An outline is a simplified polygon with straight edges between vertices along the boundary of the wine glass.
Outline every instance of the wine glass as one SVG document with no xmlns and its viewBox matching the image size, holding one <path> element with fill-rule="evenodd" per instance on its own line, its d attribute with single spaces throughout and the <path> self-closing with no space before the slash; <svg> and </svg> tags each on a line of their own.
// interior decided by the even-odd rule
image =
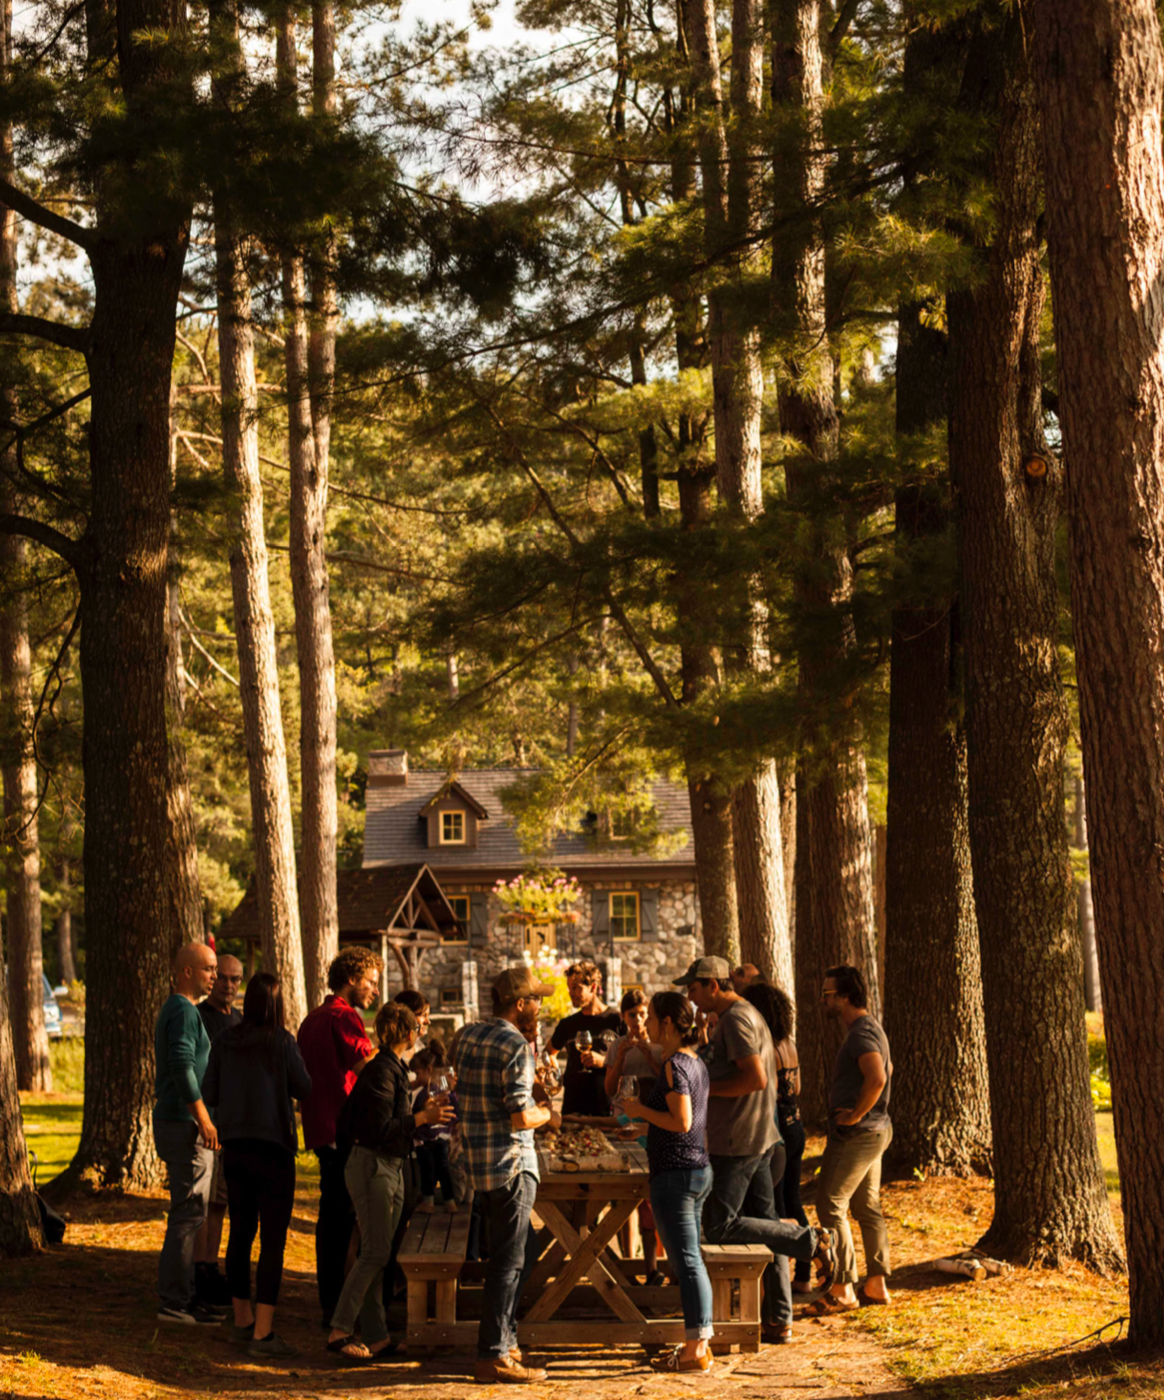
<svg viewBox="0 0 1164 1400">
<path fill-rule="evenodd" d="M 445 1068 L 437 1068 L 432 1072 L 429 1085 L 430 1097 L 437 1098 L 447 1095 L 450 1091 L 451 1087 L 449 1075 Z"/>
<path fill-rule="evenodd" d="M 575 1048 L 582 1054 L 591 1050 L 593 1045 L 593 1039 L 591 1034 L 588 1030 L 584 1030 L 577 1033 L 574 1039 Z"/>
<path fill-rule="evenodd" d="M 607 1051 L 615 1044 L 620 1037 L 618 1033 L 610 1028 L 601 1033 L 600 1040 L 602 1044 Z"/>
<path fill-rule="evenodd" d="M 624 1075 L 620 1077 L 618 1088 L 617 1098 L 621 1103 L 637 1099 L 639 1094 L 639 1083 L 635 1075 Z"/>
</svg>

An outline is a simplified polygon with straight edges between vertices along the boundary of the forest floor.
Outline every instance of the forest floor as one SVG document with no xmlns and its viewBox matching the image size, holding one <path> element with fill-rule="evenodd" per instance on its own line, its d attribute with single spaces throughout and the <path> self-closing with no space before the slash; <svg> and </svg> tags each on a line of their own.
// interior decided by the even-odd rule
<svg viewBox="0 0 1164 1400">
<path fill-rule="evenodd" d="M 623 1400 L 628 1394 L 667 1397 L 692 1389 L 726 1400 L 909 1396 L 944 1400 L 999 1400 L 1003 1397 L 1164 1397 L 1164 1368 L 1121 1355 L 1116 1322 L 1128 1309 L 1123 1279 L 1102 1279 L 1078 1267 L 1055 1272 L 1018 1270 L 977 1285 L 934 1270 L 933 1260 L 971 1246 L 990 1222 L 991 1182 L 934 1179 L 888 1184 L 883 1192 L 895 1258 L 894 1305 L 838 1320 L 796 1322 L 796 1345 L 721 1359 L 709 1377 L 665 1379 L 650 1372 L 640 1349 L 565 1348 L 542 1358 L 551 1375 L 533 1394 L 547 1396 L 584 1385 L 590 1400 Z M 471 1380 L 471 1360 L 462 1357 L 400 1358 L 376 1367 L 337 1369 L 323 1347 L 312 1275 L 316 1179 L 311 1156 L 300 1158 L 299 1188 L 277 1328 L 304 1351 L 300 1360 L 278 1367 L 258 1364 L 221 1342 L 213 1329 L 158 1328 L 153 1293 L 157 1252 L 165 1227 L 162 1194 L 74 1201 L 65 1244 L 33 1259 L 6 1263 L 0 1273 L 0 1397 L 25 1400 L 174 1400 L 248 1392 L 260 1400 L 346 1400 L 353 1398 L 443 1400 L 489 1393 Z M 79 1125 L 80 1103 L 76 1094 L 30 1098 L 25 1105 L 32 1146 L 40 1156 L 42 1184 L 68 1161 Z M 815 1141 L 806 1164 L 806 1196 L 811 1190 Z M 1101 1114 L 1101 1140 L 1111 1119 Z"/>
</svg>

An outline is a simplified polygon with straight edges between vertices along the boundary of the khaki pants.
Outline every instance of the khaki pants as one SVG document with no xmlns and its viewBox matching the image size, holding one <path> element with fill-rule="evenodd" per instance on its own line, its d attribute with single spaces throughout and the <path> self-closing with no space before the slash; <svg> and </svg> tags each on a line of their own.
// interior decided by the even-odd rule
<svg viewBox="0 0 1164 1400">
<path fill-rule="evenodd" d="M 892 1126 L 888 1124 L 882 1131 L 857 1133 L 845 1140 L 828 1139 L 817 1185 L 816 1207 L 820 1225 L 837 1232 L 837 1282 L 856 1284 L 858 1278 L 854 1246 L 848 1218 L 850 1208 L 861 1229 L 868 1276 L 888 1276 L 890 1272 L 888 1237 L 879 1199 L 882 1157 L 892 1140 Z"/>
</svg>

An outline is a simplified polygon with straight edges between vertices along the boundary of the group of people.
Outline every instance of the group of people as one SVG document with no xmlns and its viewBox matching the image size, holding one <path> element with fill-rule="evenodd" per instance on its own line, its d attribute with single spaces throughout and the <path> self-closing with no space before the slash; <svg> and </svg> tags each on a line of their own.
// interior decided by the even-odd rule
<svg viewBox="0 0 1164 1400">
<path fill-rule="evenodd" d="M 845 1028 L 830 1090 L 828 1138 L 817 1191 L 818 1227 L 810 1226 L 798 1191 L 805 1136 L 797 1104 L 799 1073 L 789 998 L 747 966 L 733 970 L 721 957 L 700 958 L 665 992 L 628 992 L 617 1012 L 604 1004 L 598 967 L 582 961 L 567 970 L 573 1013 L 557 1024 L 546 1056 L 537 1057 L 540 1009 L 553 990 L 522 965 L 503 972 L 492 985 L 492 1017 L 458 1030 L 448 1050 L 426 1042 L 430 1008 L 420 992 L 405 989 L 379 1009 L 371 1043 L 362 1014 L 378 999 L 382 962 L 367 948 L 346 948 L 329 968 L 329 995 L 293 1035 L 285 1028 L 279 982 L 265 973 L 249 979 L 240 1015 L 234 1008 L 242 967 L 195 943 L 177 956 L 173 993 L 158 1016 L 155 1137 L 170 1176 L 171 1209 L 159 1266 L 160 1320 L 221 1325 L 225 1338 L 257 1357 L 289 1358 L 299 1353 L 273 1330 L 285 1244 L 295 1198 L 296 1100 L 300 1105 L 304 1144 L 320 1162 L 320 1202 L 316 1233 L 317 1283 L 328 1349 L 354 1365 L 374 1362 L 397 1351 L 385 1318 L 394 1287 L 396 1257 L 411 1210 L 450 1209 L 471 1193 L 472 1238 L 489 1241 L 476 1369 L 478 1381 L 524 1383 L 546 1378 L 517 1347 L 517 1307 L 538 1251 L 532 1218 L 538 1181 L 535 1133 L 568 1115 L 609 1116 L 645 1127 L 651 1198 L 640 1214 L 648 1284 L 666 1282 L 657 1258 L 661 1244 L 682 1300 L 686 1341 L 651 1363 L 665 1372 L 711 1368 L 712 1294 L 700 1242 L 766 1244 L 775 1256 L 763 1279 L 762 1337 L 777 1344 L 792 1340 L 792 1291 L 822 1290 L 812 1308 L 821 1315 L 888 1303 L 889 1248 L 879 1202 L 880 1160 L 892 1134 L 888 1113 L 892 1064 L 884 1031 L 869 1013 L 858 968 L 830 968 L 822 986 L 823 1008 Z M 863 1232 L 868 1277 L 861 1290 L 848 1218 L 850 1206 Z M 231 1218 L 224 1280 L 216 1267 L 225 1207 Z M 560 1111 L 552 1052 L 566 1054 Z M 257 1232 L 261 1239 L 252 1300 L 251 1253 Z"/>
</svg>

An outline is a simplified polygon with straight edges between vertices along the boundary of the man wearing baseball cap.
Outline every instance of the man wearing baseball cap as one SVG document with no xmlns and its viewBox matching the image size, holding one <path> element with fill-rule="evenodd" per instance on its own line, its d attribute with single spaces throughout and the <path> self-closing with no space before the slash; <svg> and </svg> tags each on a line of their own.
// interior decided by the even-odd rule
<svg viewBox="0 0 1164 1400">
<path fill-rule="evenodd" d="M 777 1064 L 771 1032 L 757 1009 L 734 991 L 729 961 L 711 956 L 696 960 L 675 984 L 684 987 L 698 1011 L 716 1020 L 706 1053 L 710 1082 L 707 1115 L 707 1146 L 714 1181 L 703 1214 L 704 1235 L 710 1244 L 764 1244 L 776 1255 L 763 1276 L 762 1340 L 776 1344 L 792 1341 L 792 1304 L 788 1258 L 818 1261 L 824 1288 L 832 1284 L 834 1265 L 831 1233 L 777 1219 L 771 1174 L 772 1153 L 780 1138 L 776 1115 Z"/>
<path fill-rule="evenodd" d="M 517 1345 L 516 1318 L 518 1302 L 537 1253 L 530 1221 L 539 1177 L 533 1130 L 544 1125 L 561 1126 L 559 1113 L 534 1101 L 535 1063 L 530 1043 L 535 1041 L 541 1000 L 553 994 L 553 987 L 539 982 L 529 968 L 520 965 L 504 971 L 492 984 L 493 1019 L 468 1026 L 459 1037 L 454 1058 L 465 1167 L 488 1226 L 491 1248 L 478 1341 L 475 1379 L 482 1382 L 525 1383 L 545 1381 L 546 1371 L 526 1366 Z"/>
</svg>

